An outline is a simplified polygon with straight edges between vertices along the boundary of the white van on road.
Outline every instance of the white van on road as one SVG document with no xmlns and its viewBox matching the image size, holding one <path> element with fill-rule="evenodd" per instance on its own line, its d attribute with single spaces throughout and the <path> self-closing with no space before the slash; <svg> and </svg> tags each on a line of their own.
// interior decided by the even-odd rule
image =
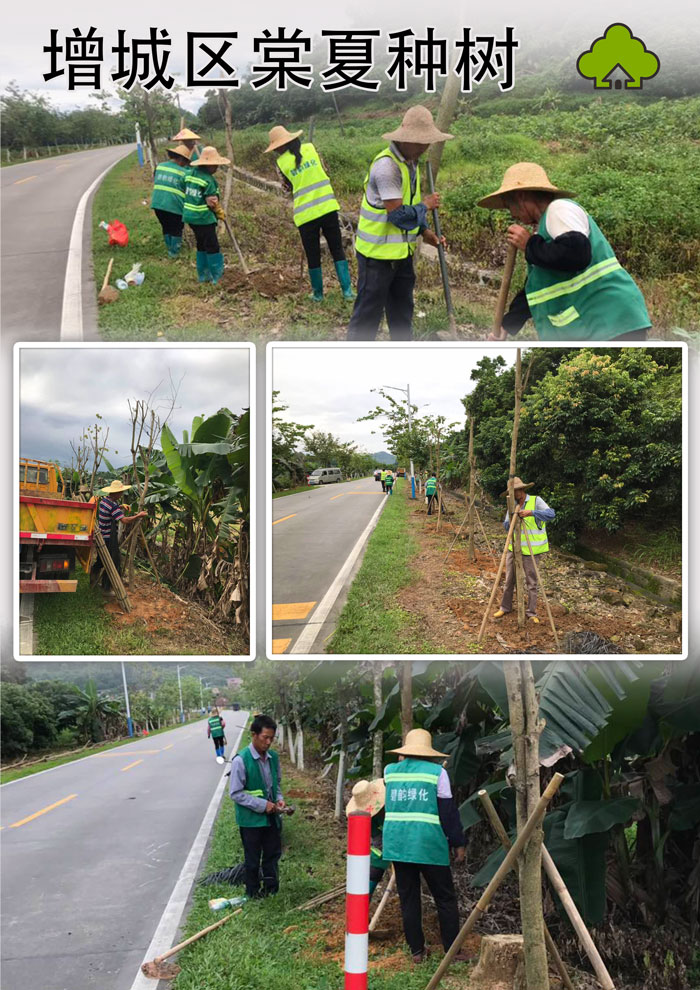
<svg viewBox="0 0 700 990">
<path fill-rule="evenodd" d="M 334 483 L 340 483 L 342 480 L 342 474 L 339 468 L 320 468 L 313 471 L 308 478 L 308 485 L 318 485 Z"/>
</svg>

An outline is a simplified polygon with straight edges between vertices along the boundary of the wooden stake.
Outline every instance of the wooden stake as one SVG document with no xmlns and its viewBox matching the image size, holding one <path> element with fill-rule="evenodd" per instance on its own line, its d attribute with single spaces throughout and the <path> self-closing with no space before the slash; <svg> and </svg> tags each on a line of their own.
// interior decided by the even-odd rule
<svg viewBox="0 0 700 990">
<path fill-rule="evenodd" d="M 463 520 L 461 524 L 457 530 L 455 537 L 444 559 L 443 563 L 447 563 L 446 562 L 461 532 L 469 517 L 469 514 L 473 505 L 473 500 L 468 505 L 467 511 Z"/>
<path fill-rule="evenodd" d="M 516 523 L 514 531 L 513 546 L 515 577 L 517 597 L 517 615 L 518 627 L 521 631 L 525 626 L 525 609 L 524 590 L 525 584 L 521 542 L 521 521 L 516 508 L 514 493 L 514 481 L 516 469 L 517 442 L 519 429 L 521 394 L 522 396 L 521 379 L 521 352 L 519 347 L 516 355 L 515 378 L 515 402 L 510 456 L 509 477 L 507 489 L 507 503 L 511 518 L 515 515 Z"/>
<path fill-rule="evenodd" d="M 536 562 L 536 555 L 533 554 L 527 527 L 524 526 L 523 528 L 533 564 L 535 569 L 538 585 L 541 589 L 545 604 L 546 610 L 550 623 L 554 638 L 557 651 L 561 649 L 555 625 L 551 611 L 544 584 L 542 580 L 538 566 Z"/>
<path fill-rule="evenodd" d="M 496 556 L 492 548 L 488 537 L 486 533 L 479 513 L 475 505 L 474 509 L 481 531 L 483 537 L 487 547 L 488 551 L 494 560 L 496 560 Z"/>
<path fill-rule="evenodd" d="M 559 788 L 565 776 L 556 772 L 542 794 L 533 812 L 508 852 L 500 866 L 466 921 L 429 982 L 424 990 L 435 990 L 451 964 L 454 957 L 459 951 L 466 937 L 471 931 L 479 919 L 487 910 L 494 895 L 506 876 L 515 865 L 534 829 L 540 825 L 547 806 Z"/>
<path fill-rule="evenodd" d="M 146 537 L 142 530 L 139 530 L 139 534 L 142 542 L 147 554 L 149 561 L 157 579 L 162 584 L 159 573 L 151 553 Z"/>
<path fill-rule="evenodd" d="M 493 330 L 495 334 L 500 334 L 506 304 L 515 265 L 517 253 L 517 248 L 513 245 L 508 245 L 507 250 L 503 276 L 499 292 L 493 324 Z"/>
<path fill-rule="evenodd" d="M 469 432 L 469 461 L 470 469 L 469 492 L 469 507 L 468 514 L 469 518 L 468 539 L 468 558 L 472 563 L 475 559 L 475 542 L 474 519 L 475 483 L 474 433 L 473 422 L 473 417 L 470 415 Z"/>
<path fill-rule="evenodd" d="M 511 541 L 516 518 L 515 514 L 511 517 L 509 529 L 500 562 L 487 607 L 484 614 L 477 641 L 481 642 L 490 610 L 492 607 L 493 603 L 503 570 L 508 550 L 508 545 Z"/>
<path fill-rule="evenodd" d="M 379 904 L 369 924 L 369 932 L 374 931 L 381 915 L 396 884 L 396 877 L 394 867 L 392 863 L 391 870 L 391 874 Z"/>
</svg>

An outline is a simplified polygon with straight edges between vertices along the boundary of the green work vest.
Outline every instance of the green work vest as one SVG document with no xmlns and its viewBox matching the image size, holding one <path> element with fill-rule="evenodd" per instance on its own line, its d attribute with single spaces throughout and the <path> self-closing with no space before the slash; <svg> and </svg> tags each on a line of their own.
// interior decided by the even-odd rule
<svg viewBox="0 0 700 990">
<path fill-rule="evenodd" d="M 573 275 L 569 273 L 529 264 L 526 286 L 526 297 L 538 336 L 541 340 L 608 340 L 625 333 L 649 327 L 650 320 L 641 291 L 616 258 L 613 249 L 593 219 L 587 214 L 590 227 L 591 261 L 586 269 Z M 547 242 L 553 241 L 546 229 L 546 210 L 539 223 L 538 232 Z"/>
<path fill-rule="evenodd" d="M 167 161 L 157 165 L 154 176 L 154 184 L 150 207 L 182 216 L 185 199 L 185 184 L 188 168 L 179 165 L 172 161 Z"/>
<path fill-rule="evenodd" d="M 201 171 L 198 167 L 189 168 L 185 181 L 185 197 L 183 219 L 187 224 L 217 224 L 217 217 L 206 203 L 206 198 L 210 196 L 218 196 L 219 189 L 216 181 L 211 174 Z"/>
<path fill-rule="evenodd" d="M 376 869 L 385 870 L 389 868 L 391 864 L 390 861 L 384 858 L 383 849 L 373 843 L 381 841 L 383 846 L 383 824 L 375 826 L 373 820 L 371 835 L 370 858 L 370 867 Z"/>
<path fill-rule="evenodd" d="M 277 753 L 271 750 L 267 753 L 270 763 L 272 786 L 272 797 L 268 796 L 267 790 L 260 767 L 260 760 L 255 760 L 247 746 L 240 754 L 246 770 L 246 785 L 245 793 L 268 800 L 277 801 L 279 774 L 279 759 Z M 236 803 L 235 811 L 236 821 L 239 827 L 268 827 L 271 823 L 267 814 L 255 812 Z M 279 820 L 275 824 L 280 825 Z"/>
<path fill-rule="evenodd" d="M 394 480 L 395 480 L 392 474 L 387 474 L 385 481 L 385 484 L 389 486 L 393 486 Z"/>
<path fill-rule="evenodd" d="M 295 157 L 291 151 L 287 151 L 278 157 L 277 166 L 293 187 L 293 217 L 295 225 L 299 226 L 333 211 L 338 211 L 340 207 L 335 197 L 330 181 L 321 163 L 320 158 L 313 144 L 305 143 L 301 145 L 301 165 L 297 167 Z"/>
<path fill-rule="evenodd" d="M 213 716 L 208 719 L 211 735 L 214 739 L 223 736 L 224 730 L 219 716 Z"/>
<path fill-rule="evenodd" d="M 426 484 L 425 489 L 427 495 L 434 495 L 437 490 L 437 483 L 436 479 L 432 478 L 427 480 Z"/>
<path fill-rule="evenodd" d="M 192 151 L 190 158 L 190 165 L 193 165 L 200 156 L 203 147 L 199 145 L 195 145 L 195 147 Z"/>
<path fill-rule="evenodd" d="M 530 551 L 525 533 L 526 529 L 528 535 L 533 555 L 543 553 L 549 550 L 548 540 L 545 522 L 539 528 L 534 516 L 529 516 L 521 519 L 521 550 L 524 555 L 530 555 Z M 523 508 L 534 511 L 536 499 L 535 495 L 531 495 L 526 498 Z M 513 550 L 512 540 L 508 546 L 509 552 Z"/>
<path fill-rule="evenodd" d="M 358 223 L 355 245 L 356 251 L 367 257 L 386 260 L 398 260 L 411 256 L 414 252 L 420 227 L 416 227 L 409 231 L 402 230 L 388 221 L 388 214 L 384 207 L 377 208 L 371 205 L 367 197 L 367 189 L 372 165 L 381 158 L 390 157 L 399 167 L 402 180 L 402 204 L 412 206 L 421 201 L 420 182 L 420 175 L 417 169 L 415 190 L 411 194 L 411 180 L 409 167 L 394 154 L 389 147 L 381 152 L 373 159 L 364 181 L 364 191 Z"/>
<path fill-rule="evenodd" d="M 385 821 L 383 832 L 383 858 L 389 861 L 406 862 L 435 865 L 449 865 L 449 847 L 439 819 L 437 795 L 437 786 L 442 767 L 427 761 L 409 757 L 399 763 L 387 766 L 384 773 L 386 788 Z"/>
<path fill-rule="evenodd" d="M 387 473 L 389 473 L 385 470 L 382 470 L 381 473 L 381 479 L 382 481 L 386 481 Z"/>
</svg>

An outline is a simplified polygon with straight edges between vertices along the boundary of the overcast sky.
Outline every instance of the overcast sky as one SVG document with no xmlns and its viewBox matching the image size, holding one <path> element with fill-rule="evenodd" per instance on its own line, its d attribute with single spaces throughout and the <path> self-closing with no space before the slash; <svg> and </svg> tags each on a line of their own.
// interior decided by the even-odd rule
<svg viewBox="0 0 700 990">
<path fill-rule="evenodd" d="M 386 443 L 375 421 L 357 423 L 358 419 L 384 400 L 370 389 L 386 386 L 410 387 L 412 405 L 420 406 L 417 415 L 445 415 L 447 421 L 465 425 L 465 411 L 460 399 L 472 390 L 471 371 L 483 356 L 495 357 L 501 352 L 509 366 L 515 363 L 515 349 L 452 347 L 446 344 L 427 346 L 414 344 L 401 348 L 372 344 L 366 347 L 351 348 L 334 345 L 324 348 L 274 349 L 273 388 L 280 391 L 279 402 L 289 407 L 280 417 L 333 434 L 344 442 L 351 441 L 371 454 L 386 450 Z M 405 398 L 400 391 L 389 391 L 399 402 Z"/>
<path fill-rule="evenodd" d="M 342 0 L 331 6 L 321 0 L 299 0 L 293 5 L 281 0 L 267 0 L 263 6 L 227 5 L 209 9 L 203 26 L 198 7 L 183 3 L 167 5 L 126 0 L 114 5 L 97 5 L 91 0 L 73 0 L 61 5 L 39 0 L 31 4 L 13 4 L 4 17 L 0 90 L 13 78 L 23 88 L 47 95 L 60 108 L 94 105 L 87 88 L 68 92 L 64 75 L 45 83 L 42 75 L 49 71 L 49 56 L 42 51 L 50 39 L 50 29 L 57 28 L 61 40 L 77 26 L 83 31 L 94 25 L 98 36 L 104 37 L 103 85 L 111 82 L 108 76 L 116 62 L 110 48 L 117 42 L 117 28 L 125 29 L 127 39 L 148 36 L 148 27 L 167 28 L 172 39 L 172 51 L 167 68 L 179 84 L 184 84 L 187 31 L 238 32 L 238 42 L 227 54 L 240 70 L 254 58 L 252 39 L 265 28 L 273 30 L 279 25 L 317 35 L 323 30 L 356 29 L 423 30 L 428 24 L 448 35 L 457 21 L 479 33 L 502 32 L 504 24 L 512 25 L 530 54 L 541 37 L 549 49 L 554 39 L 571 32 L 585 41 L 589 33 L 595 38 L 613 19 L 627 23 L 635 33 L 648 37 L 650 46 L 662 54 L 659 33 L 669 25 L 695 33 L 698 22 L 696 4 L 691 0 L 666 0 L 662 7 L 654 0 L 619 0 L 612 13 L 606 0 L 588 0 L 587 4 L 563 5 L 555 0 L 531 0 L 527 5 L 511 0 L 489 5 L 463 4 L 464 14 L 460 17 L 458 4 L 428 6 L 415 0 L 385 0 L 380 6 Z M 195 111 L 203 100 L 204 89 L 193 89 L 181 94 L 182 106 Z"/>
<path fill-rule="evenodd" d="M 115 348 L 102 344 L 91 348 L 60 347 L 22 350 L 20 368 L 20 456 L 41 459 L 58 459 L 62 464 L 71 462 L 70 441 L 78 438 L 85 427 L 95 423 L 97 412 L 102 416 L 101 424 L 110 427 L 107 458 L 115 467 L 130 461 L 131 430 L 127 400 L 142 399 L 156 388 L 153 403 L 163 413 L 170 405 L 170 377 L 177 389 L 176 405 L 168 424 L 179 440 L 196 415 L 214 415 L 223 405 L 238 414 L 249 405 L 248 365 L 249 351 L 237 348 Z"/>
</svg>

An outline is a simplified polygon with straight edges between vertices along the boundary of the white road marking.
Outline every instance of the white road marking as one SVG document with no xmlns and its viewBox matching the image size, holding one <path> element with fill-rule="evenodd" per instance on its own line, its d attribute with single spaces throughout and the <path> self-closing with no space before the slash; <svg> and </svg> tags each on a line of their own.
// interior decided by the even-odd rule
<svg viewBox="0 0 700 990">
<path fill-rule="evenodd" d="M 198 870 L 218 809 L 222 793 L 229 778 L 223 774 L 217 785 L 202 822 L 180 874 L 159 922 L 143 961 L 149 961 L 166 951 L 173 945 L 197 875 Z M 153 990 L 155 985 L 154 981 L 144 976 L 140 969 L 130 990 Z M 246 723 L 238 727 L 239 733 L 231 753 L 237 752 L 247 720 L 246 712 Z"/>
<path fill-rule="evenodd" d="M 379 516 L 388 502 L 384 498 L 350 552 L 344 563 L 321 601 L 314 611 L 310 620 L 305 625 L 296 641 L 289 650 L 289 654 L 309 654 L 313 646 L 314 642 L 351 573 L 358 558 L 377 523 Z"/>
</svg>

